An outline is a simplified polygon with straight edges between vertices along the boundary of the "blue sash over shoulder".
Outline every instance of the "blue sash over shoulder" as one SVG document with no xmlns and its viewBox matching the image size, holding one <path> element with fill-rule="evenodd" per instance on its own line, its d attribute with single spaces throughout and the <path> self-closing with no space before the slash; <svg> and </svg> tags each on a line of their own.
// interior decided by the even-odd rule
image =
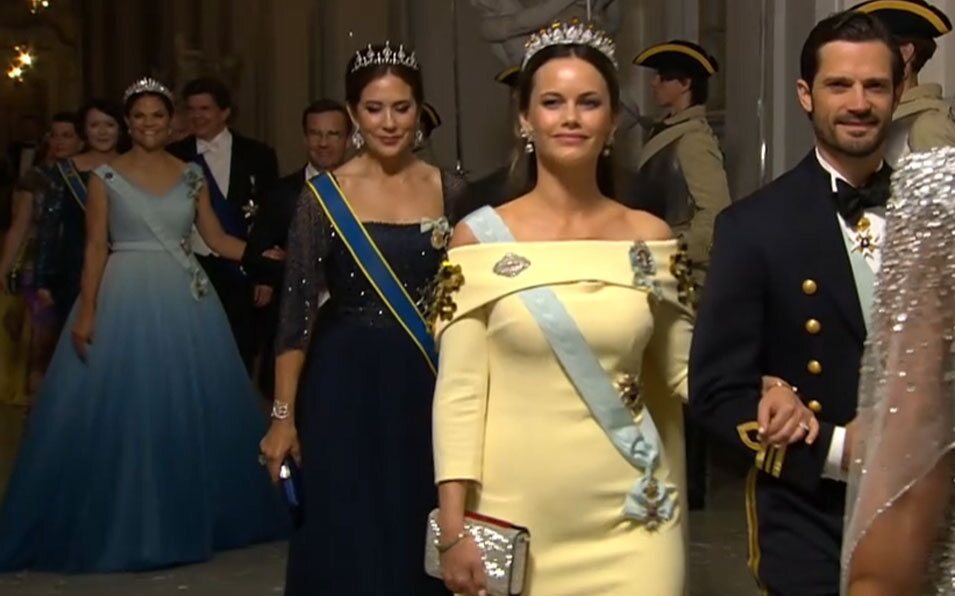
<svg viewBox="0 0 955 596">
<path fill-rule="evenodd" d="M 357 264 L 376 292 L 422 354 L 432 372 L 437 372 L 437 354 L 433 338 L 422 315 L 365 228 L 356 216 L 334 177 L 329 173 L 323 173 L 309 180 L 307 185 Z"/>
<path fill-rule="evenodd" d="M 641 474 L 626 496 L 623 515 L 643 524 L 649 531 L 674 518 L 677 497 L 674 485 L 660 481 L 654 476 L 663 456 L 663 445 L 660 435 L 648 409 L 644 407 L 635 422 L 634 415 L 624 402 L 620 390 L 614 384 L 596 356 L 571 315 L 551 288 L 542 286 L 520 291 L 518 295 L 537 323 L 564 370 L 596 421 L 622 456 Z M 492 208 L 484 207 L 463 220 L 481 243 L 515 242 L 507 226 Z"/>
<path fill-rule="evenodd" d="M 214 211 L 223 228 L 229 235 L 245 240 L 248 236 L 248 227 L 241 209 L 230 203 L 220 188 L 207 162 L 202 154 L 198 154 L 193 161 L 202 169 L 205 179 L 205 183 L 209 192 L 210 201 Z"/>
<path fill-rule="evenodd" d="M 81 177 L 70 159 L 64 159 L 57 162 L 56 166 L 59 173 L 74 199 L 78 204 L 82 210 L 86 210 L 87 189 Z"/>
</svg>

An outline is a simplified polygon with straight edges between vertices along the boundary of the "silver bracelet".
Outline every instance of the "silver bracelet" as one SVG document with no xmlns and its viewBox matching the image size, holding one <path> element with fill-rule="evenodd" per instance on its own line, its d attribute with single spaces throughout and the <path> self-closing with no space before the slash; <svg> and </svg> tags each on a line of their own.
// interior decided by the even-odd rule
<svg viewBox="0 0 955 596">
<path fill-rule="evenodd" d="M 291 404 L 274 399 L 271 414 L 271 418 L 279 420 L 284 420 L 289 418 L 291 413 L 290 410 L 290 405 Z"/>
</svg>

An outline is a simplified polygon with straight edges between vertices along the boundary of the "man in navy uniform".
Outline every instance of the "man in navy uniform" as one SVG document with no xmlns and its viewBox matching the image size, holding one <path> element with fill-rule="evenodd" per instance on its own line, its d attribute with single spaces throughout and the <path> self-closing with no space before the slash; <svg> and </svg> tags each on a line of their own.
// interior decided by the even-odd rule
<svg viewBox="0 0 955 596">
<path fill-rule="evenodd" d="M 706 289 L 702 297 L 690 359 L 690 409 L 711 432 L 736 445 L 756 462 L 745 486 L 750 549 L 749 564 L 764 594 L 779 596 L 833 596 L 838 595 L 845 495 L 844 474 L 850 457 L 861 359 L 880 254 L 890 170 L 882 161 L 885 142 L 901 92 L 903 65 L 895 40 L 878 19 L 862 12 L 845 12 L 823 20 L 811 32 L 802 49 L 798 98 L 813 125 L 817 145 L 797 166 L 761 190 L 725 209 L 717 218 Z M 777 379 L 765 385 L 765 376 Z"/>
</svg>

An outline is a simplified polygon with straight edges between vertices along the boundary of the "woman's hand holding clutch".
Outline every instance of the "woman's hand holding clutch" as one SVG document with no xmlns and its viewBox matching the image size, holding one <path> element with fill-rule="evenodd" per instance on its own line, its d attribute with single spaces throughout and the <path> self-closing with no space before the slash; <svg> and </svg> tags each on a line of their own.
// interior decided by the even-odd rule
<svg viewBox="0 0 955 596">
<path fill-rule="evenodd" d="M 484 596 L 486 592 L 486 585 L 485 568 L 481 553 L 477 546 L 468 534 L 464 531 L 462 522 L 460 532 L 453 534 L 444 533 L 438 548 L 441 553 L 441 569 L 446 587 L 454 593 L 469 596 Z"/>
<path fill-rule="evenodd" d="M 291 455 L 297 465 L 301 466 L 301 457 L 299 441 L 293 418 L 273 419 L 270 427 L 266 435 L 260 442 L 260 449 L 273 483 L 278 483 L 280 479 L 280 469 L 286 457 Z"/>
</svg>

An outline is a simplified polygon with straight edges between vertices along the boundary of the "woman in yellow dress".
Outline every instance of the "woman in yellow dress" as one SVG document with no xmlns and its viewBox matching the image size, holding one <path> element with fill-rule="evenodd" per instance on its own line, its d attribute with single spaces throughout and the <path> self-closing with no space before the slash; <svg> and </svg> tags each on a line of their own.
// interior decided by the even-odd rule
<svg viewBox="0 0 955 596">
<path fill-rule="evenodd" d="M 487 207 L 467 217 L 455 230 L 445 276 L 436 301 L 440 365 L 434 405 L 434 451 L 439 500 L 437 543 L 445 585 L 459 594 L 484 594 L 488 575 L 479 547 L 468 532 L 464 513 L 473 512 L 530 529 L 530 551 L 524 596 L 682 596 L 686 590 L 686 522 L 682 406 L 685 395 L 692 314 L 688 307 L 692 295 L 685 258 L 666 224 L 648 213 L 628 209 L 611 199 L 610 155 L 619 95 L 613 42 L 602 32 L 574 23 L 554 26 L 530 38 L 519 85 L 522 136 L 528 157 L 526 193 L 496 210 Z"/>
</svg>

